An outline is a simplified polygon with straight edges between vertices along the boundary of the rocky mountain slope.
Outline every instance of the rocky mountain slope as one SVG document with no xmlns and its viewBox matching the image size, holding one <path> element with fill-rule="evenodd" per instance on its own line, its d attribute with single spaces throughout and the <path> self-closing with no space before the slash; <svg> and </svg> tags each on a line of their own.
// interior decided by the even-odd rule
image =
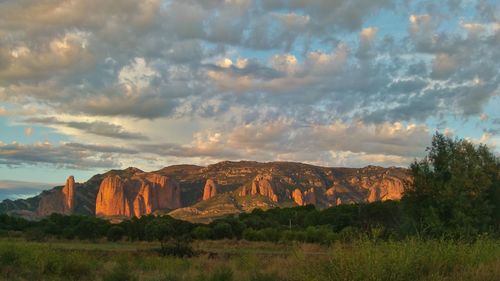
<svg viewBox="0 0 500 281">
<path fill-rule="evenodd" d="M 246 161 L 236 162 L 225 161 L 205 167 L 192 165 L 180 165 L 170 166 L 154 172 L 145 172 L 135 168 L 129 168 L 122 170 L 112 170 L 104 174 L 95 175 L 85 183 L 75 183 L 73 176 L 68 178 L 65 185 L 57 187 L 25 200 L 5 200 L 0 203 L 0 211 L 34 218 L 46 216 L 52 213 L 97 215 L 103 217 L 121 218 L 151 214 L 169 214 L 178 218 L 194 221 L 206 221 L 229 214 L 250 211 L 255 208 L 266 208 L 313 204 L 320 208 L 350 203 L 400 199 L 405 187 L 412 183 L 407 169 L 393 167 L 387 168 L 372 166 L 361 168 L 334 168 L 314 166 L 300 163 L 282 162 L 263 163 Z"/>
</svg>

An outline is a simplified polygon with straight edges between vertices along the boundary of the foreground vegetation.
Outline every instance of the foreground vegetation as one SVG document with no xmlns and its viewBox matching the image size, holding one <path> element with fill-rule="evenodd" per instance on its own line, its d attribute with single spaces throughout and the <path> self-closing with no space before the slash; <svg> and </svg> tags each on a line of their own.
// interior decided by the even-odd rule
<svg viewBox="0 0 500 281">
<path fill-rule="evenodd" d="M 463 243 L 450 241 L 409 239 L 401 241 L 375 242 L 371 240 L 357 240 L 350 243 L 335 243 L 328 247 L 315 244 L 289 244 L 285 245 L 261 242 L 229 241 L 228 240 L 199 242 L 194 243 L 197 256 L 190 258 L 160 257 L 153 250 L 158 246 L 153 243 L 129 242 L 114 243 L 56 242 L 50 243 L 26 242 L 11 239 L 0 241 L 0 280 L 135 280 L 139 281 L 146 280 L 267 280 L 295 280 L 299 281 L 316 280 L 451 280 L 500 280 L 500 243 L 494 240 L 480 239 L 472 243 Z"/>
</svg>

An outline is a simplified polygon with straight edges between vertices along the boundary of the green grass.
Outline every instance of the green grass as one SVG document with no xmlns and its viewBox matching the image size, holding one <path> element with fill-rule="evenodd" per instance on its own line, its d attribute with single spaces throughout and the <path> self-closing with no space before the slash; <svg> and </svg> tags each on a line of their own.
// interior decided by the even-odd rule
<svg viewBox="0 0 500 281">
<path fill-rule="evenodd" d="M 328 247 L 311 244 L 278 244 L 258 242 L 234 241 L 196 241 L 193 247 L 202 254 L 194 258 L 184 259 L 158 256 L 153 250 L 159 246 L 155 243 L 101 242 L 94 243 L 53 241 L 45 243 L 26 242 L 22 240 L 0 240 L 0 280 L 135 280 L 139 281 L 184 280 L 270 281 L 279 280 L 301 281 L 344 280 L 451 280 L 455 281 L 468 280 L 500 280 L 500 244 L 498 240 L 483 239 L 473 243 L 465 243 L 449 241 L 423 241 L 412 239 L 401 241 L 375 242 L 363 240 L 348 244 L 338 243 Z"/>
</svg>

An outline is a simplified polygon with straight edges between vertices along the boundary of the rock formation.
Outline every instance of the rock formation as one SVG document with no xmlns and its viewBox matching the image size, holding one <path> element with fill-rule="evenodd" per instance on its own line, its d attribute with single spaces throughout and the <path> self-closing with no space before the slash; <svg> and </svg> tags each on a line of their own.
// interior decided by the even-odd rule
<svg viewBox="0 0 500 281">
<path fill-rule="evenodd" d="M 180 186 L 178 182 L 168 177 L 153 173 L 145 173 L 145 180 L 149 182 L 152 186 L 153 190 L 153 195 L 156 200 L 158 209 L 175 209 L 181 207 L 181 191 Z"/>
<path fill-rule="evenodd" d="M 139 217 L 143 215 L 150 214 L 157 210 L 166 209 L 175 209 L 181 207 L 181 192 L 179 184 L 174 180 L 158 174 L 150 173 L 138 173 L 129 179 L 123 179 L 118 176 L 110 176 L 105 178 L 102 182 L 99 189 L 96 200 L 96 215 L 107 217 L 112 216 Z"/>
<path fill-rule="evenodd" d="M 151 214 L 154 210 L 158 209 L 158 204 L 157 199 L 154 193 L 152 186 L 146 182 L 142 182 L 138 193 L 133 202 L 133 215 L 139 217 L 143 214 Z"/>
<path fill-rule="evenodd" d="M 204 187 L 203 196 L 203 200 L 207 200 L 213 197 L 217 194 L 217 187 L 215 183 L 212 179 L 207 179 L 207 180 Z"/>
<path fill-rule="evenodd" d="M 95 212 L 97 216 L 122 216 L 131 217 L 131 210 L 130 202 L 125 193 L 125 180 L 122 180 L 120 176 L 109 176 L 104 179 L 101 184 L 97 195 L 96 202 L 96 208 Z"/>
<path fill-rule="evenodd" d="M 317 199 L 315 189 L 316 188 L 312 187 L 302 193 L 302 191 L 301 190 L 297 188 L 292 192 L 291 196 L 293 200 L 297 205 L 302 206 L 308 205 L 311 204 L 316 205 L 317 203 Z"/>
<path fill-rule="evenodd" d="M 40 199 L 37 211 L 37 214 L 41 216 L 45 216 L 49 215 L 53 213 L 66 214 L 70 214 L 73 212 L 75 199 L 75 184 L 74 177 L 70 176 L 67 180 L 65 186 L 61 189 L 54 189 L 50 191 L 45 192 L 45 196 Z"/>
<path fill-rule="evenodd" d="M 73 176 L 69 176 L 64 187 L 63 186 L 62 192 L 64 196 L 65 202 L 65 209 L 69 211 L 72 211 L 74 207 L 75 193 L 75 181 Z"/>
<path fill-rule="evenodd" d="M 411 178 L 407 169 L 393 167 L 387 168 L 372 166 L 361 168 L 338 168 L 322 167 L 299 163 L 285 162 L 262 163 L 249 161 L 230 162 L 226 161 L 204 167 L 193 165 L 178 165 L 170 166 L 154 172 L 144 172 L 136 168 L 129 168 L 121 170 L 111 170 L 103 174 L 96 175 L 84 183 L 75 183 L 74 177 L 69 177 L 64 186 L 59 186 L 28 199 L 4 200 L 0 205 L 0 212 L 30 213 L 40 217 L 54 213 L 128 217 L 163 212 L 184 207 L 200 210 L 201 213 L 215 217 L 235 212 L 250 211 L 255 208 L 268 208 L 289 206 L 293 204 L 301 205 L 314 204 L 319 208 L 323 208 L 343 204 L 400 199 L 405 188 L 411 184 Z M 216 196 L 221 200 L 205 200 L 212 197 L 216 194 L 224 196 Z M 249 198 L 237 198 L 245 195 Z"/>
<path fill-rule="evenodd" d="M 317 203 L 317 199 L 316 195 L 315 188 L 310 188 L 304 192 L 303 199 L 304 205 L 310 205 L 308 204 L 316 205 Z"/>
<path fill-rule="evenodd" d="M 300 189 L 296 188 L 292 193 L 292 198 L 297 205 L 302 206 L 304 205 L 304 201 L 302 193 Z"/>
<path fill-rule="evenodd" d="M 404 184 L 402 180 L 397 178 L 388 176 L 384 176 L 380 181 L 369 189 L 370 191 L 367 201 L 370 202 L 390 200 L 397 200 L 401 199 L 402 194 L 404 191 Z"/>
<path fill-rule="evenodd" d="M 253 180 L 250 187 L 250 191 L 248 186 L 244 186 L 240 192 L 240 196 L 251 195 L 257 195 L 259 194 L 268 198 L 274 202 L 278 202 L 279 199 L 278 194 L 281 190 L 279 183 L 280 182 L 276 182 L 272 175 L 257 175 Z"/>
</svg>

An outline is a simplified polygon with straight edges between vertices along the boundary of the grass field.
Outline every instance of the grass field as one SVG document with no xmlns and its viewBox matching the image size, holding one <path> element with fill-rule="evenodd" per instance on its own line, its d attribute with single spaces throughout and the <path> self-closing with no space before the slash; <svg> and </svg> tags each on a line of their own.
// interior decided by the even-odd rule
<svg viewBox="0 0 500 281">
<path fill-rule="evenodd" d="M 428 241 L 410 240 L 395 242 L 385 242 L 359 241 L 347 244 L 339 243 L 329 247 L 310 244 L 280 244 L 239 241 L 197 241 L 192 245 L 199 254 L 192 258 L 159 257 L 155 250 L 159 245 L 155 243 L 68 242 L 58 241 L 40 243 L 28 242 L 18 239 L 0 239 L 0 280 L 118 280 L 122 281 L 131 280 L 221 280 L 250 281 L 297 280 L 449 280 L 487 280 L 496 281 L 500 280 L 500 241 L 486 239 L 471 243 L 463 243 L 447 241 Z"/>
</svg>

